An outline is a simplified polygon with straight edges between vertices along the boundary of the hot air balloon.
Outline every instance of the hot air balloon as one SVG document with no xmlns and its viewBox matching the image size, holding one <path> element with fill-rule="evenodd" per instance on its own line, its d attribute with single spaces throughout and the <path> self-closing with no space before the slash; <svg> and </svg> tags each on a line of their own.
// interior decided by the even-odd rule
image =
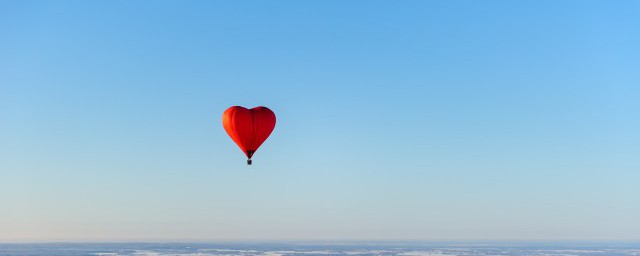
<svg viewBox="0 0 640 256">
<path fill-rule="evenodd" d="M 222 118 L 222 123 L 225 130 L 231 138 L 240 148 L 248 158 L 247 163 L 249 165 L 253 164 L 251 158 L 264 141 L 269 137 L 275 127 L 276 117 L 274 113 L 268 108 L 261 106 L 249 109 L 239 106 L 233 106 L 224 111 Z"/>
</svg>

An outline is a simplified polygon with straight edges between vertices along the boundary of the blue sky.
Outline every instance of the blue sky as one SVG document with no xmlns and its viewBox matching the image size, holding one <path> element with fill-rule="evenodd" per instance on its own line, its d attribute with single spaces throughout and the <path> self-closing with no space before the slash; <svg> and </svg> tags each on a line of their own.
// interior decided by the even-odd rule
<svg viewBox="0 0 640 256">
<path fill-rule="evenodd" d="M 634 1 L 132 1 L 0 1 L 0 241 L 150 240 L 287 239 L 640 239 L 640 100 L 640 2 Z M 221 112 L 233 105 L 270 107 L 279 119 L 273 134 L 256 153 L 253 166 L 246 166 L 244 156 L 221 127 Z"/>
</svg>

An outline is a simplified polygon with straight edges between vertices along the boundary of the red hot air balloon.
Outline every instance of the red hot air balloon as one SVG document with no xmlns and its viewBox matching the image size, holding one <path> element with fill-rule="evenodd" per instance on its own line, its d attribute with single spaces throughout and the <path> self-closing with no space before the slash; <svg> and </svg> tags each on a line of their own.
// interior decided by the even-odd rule
<svg viewBox="0 0 640 256">
<path fill-rule="evenodd" d="M 234 106 L 227 109 L 222 116 L 222 123 L 224 128 L 227 133 L 246 155 L 248 157 L 247 164 L 251 165 L 252 161 L 251 158 L 256 151 L 260 146 L 269 136 L 272 132 L 275 126 L 276 120 L 276 116 L 270 109 L 261 106 L 249 109 L 239 106 Z"/>
</svg>

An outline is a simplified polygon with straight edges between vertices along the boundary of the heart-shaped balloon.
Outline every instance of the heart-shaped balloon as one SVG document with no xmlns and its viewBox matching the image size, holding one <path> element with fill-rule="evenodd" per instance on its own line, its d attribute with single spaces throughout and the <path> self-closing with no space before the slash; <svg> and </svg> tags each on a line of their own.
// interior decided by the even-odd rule
<svg viewBox="0 0 640 256">
<path fill-rule="evenodd" d="M 244 152 L 248 158 L 247 163 L 251 165 L 251 158 L 256 151 L 261 145 L 271 134 L 276 124 L 276 116 L 270 109 L 261 106 L 249 109 L 239 106 L 234 106 L 227 109 L 222 116 L 222 123 L 225 130 L 231 138 L 240 148 Z"/>
</svg>

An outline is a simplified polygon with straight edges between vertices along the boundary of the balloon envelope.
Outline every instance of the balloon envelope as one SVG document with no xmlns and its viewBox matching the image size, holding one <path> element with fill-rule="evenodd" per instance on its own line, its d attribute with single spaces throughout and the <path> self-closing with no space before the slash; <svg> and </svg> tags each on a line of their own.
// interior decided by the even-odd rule
<svg viewBox="0 0 640 256">
<path fill-rule="evenodd" d="M 225 130 L 231 138 L 240 148 L 250 160 L 253 155 L 261 145 L 271 134 L 275 126 L 276 120 L 276 116 L 270 109 L 261 106 L 249 109 L 239 106 L 234 106 L 227 109 L 222 116 L 222 123 Z"/>
</svg>

